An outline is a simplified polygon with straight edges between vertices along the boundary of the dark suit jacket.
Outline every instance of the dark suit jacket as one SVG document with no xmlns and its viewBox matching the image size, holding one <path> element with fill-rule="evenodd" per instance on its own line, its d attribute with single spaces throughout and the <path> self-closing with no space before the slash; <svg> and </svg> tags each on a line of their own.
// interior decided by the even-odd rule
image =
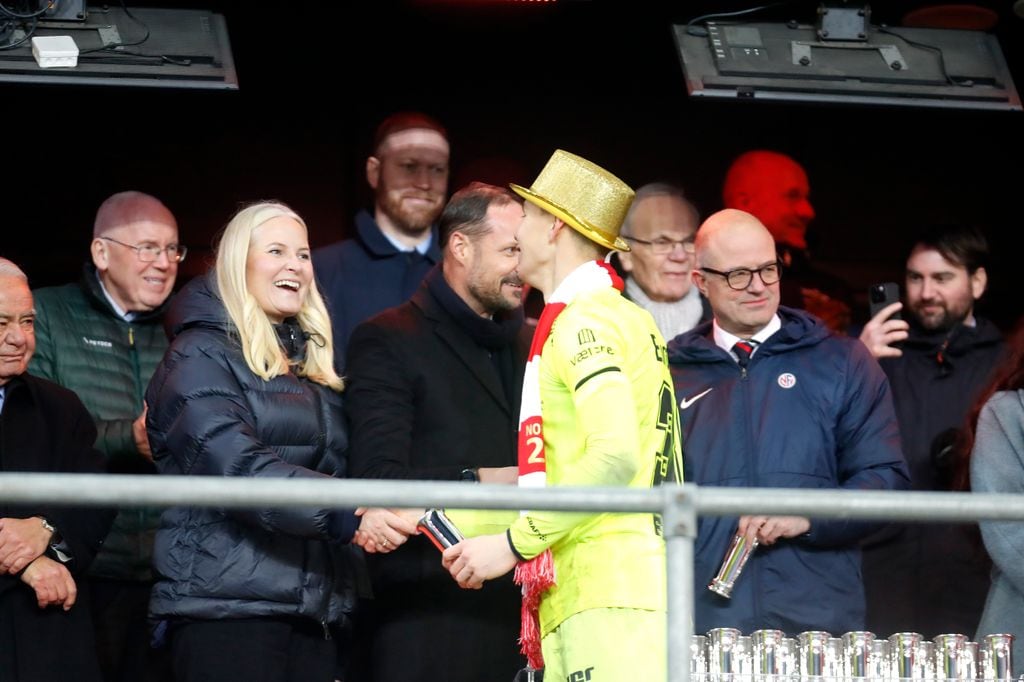
<svg viewBox="0 0 1024 682">
<path fill-rule="evenodd" d="M 506 392 L 486 349 L 476 344 L 423 285 L 408 303 L 386 310 L 357 327 L 350 340 L 347 363 L 346 409 L 350 418 L 350 471 L 352 477 L 406 479 L 459 480 L 463 468 L 515 466 L 519 400 L 530 330 L 525 328 L 520 341 L 502 352 L 514 353 L 515 382 Z M 427 679 L 474 682 L 484 679 L 511 679 L 523 662 L 518 656 L 519 592 L 509 577 L 489 583 L 480 592 L 461 590 L 440 564 L 440 553 L 424 537 L 414 537 L 396 553 L 368 557 L 377 619 L 373 658 L 376 682 L 384 680 Z"/>
<path fill-rule="evenodd" d="M 37 515 L 47 518 L 58 530 L 73 559 L 67 566 L 75 578 L 78 589 L 78 601 L 68 612 L 57 606 L 39 609 L 33 590 L 16 576 L 0 575 L 0 680 L 17 682 L 35 680 L 66 680 L 87 681 L 100 679 L 84 574 L 107 532 L 113 517 L 113 510 L 75 508 L 47 504 L 15 506 L 0 500 L 0 517 L 25 518 Z M 0 472 L 100 473 L 105 470 L 103 455 L 92 447 L 96 437 L 96 429 L 89 414 L 74 393 L 53 383 L 25 374 L 8 382 L 0 420 Z"/>
</svg>

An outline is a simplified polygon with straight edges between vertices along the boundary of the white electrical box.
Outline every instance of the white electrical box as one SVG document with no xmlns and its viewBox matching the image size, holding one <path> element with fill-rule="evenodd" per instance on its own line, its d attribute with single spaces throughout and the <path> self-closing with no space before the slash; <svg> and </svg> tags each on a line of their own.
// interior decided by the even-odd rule
<svg viewBox="0 0 1024 682">
<path fill-rule="evenodd" d="M 73 67 L 77 66 L 79 51 L 78 47 L 70 36 L 56 36 L 32 37 L 32 53 L 40 68 L 67 67 Z"/>
</svg>

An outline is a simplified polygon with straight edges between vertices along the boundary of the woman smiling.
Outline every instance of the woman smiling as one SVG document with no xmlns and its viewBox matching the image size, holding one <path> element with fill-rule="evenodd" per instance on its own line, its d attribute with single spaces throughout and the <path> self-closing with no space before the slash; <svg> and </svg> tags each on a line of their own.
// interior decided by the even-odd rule
<svg viewBox="0 0 1024 682">
<path fill-rule="evenodd" d="M 167 323 L 173 342 L 146 393 L 149 406 L 147 426 L 156 465 L 162 474 L 279 478 L 343 477 L 347 442 L 340 393 L 344 384 L 332 367 L 333 349 L 328 315 L 312 275 L 306 226 L 298 215 L 280 203 L 260 203 L 241 210 L 225 228 L 211 275 L 192 281 L 174 301 Z M 151 602 L 151 615 L 167 623 L 177 679 L 332 680 L 336 646 L 326 636 L 328 624 L 340 617 L 340 602 L 334 590 L 332 551 L 353 539 L 369 548 L 385 552 L 400 545 L 416 529 L 388 510 L 370 510 L 359 518 L 354 511 L 329 508 L 276 509 L 255 507 L 245 510 L 175 507 L 164 512 L 154 551 L 158 577 Z"/>
</svg>

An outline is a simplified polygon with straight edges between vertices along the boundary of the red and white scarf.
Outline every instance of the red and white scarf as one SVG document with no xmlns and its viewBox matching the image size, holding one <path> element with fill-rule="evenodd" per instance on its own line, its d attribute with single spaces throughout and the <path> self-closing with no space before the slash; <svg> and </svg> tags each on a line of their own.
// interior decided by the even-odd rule
<svg viewBox="0 0 1024 682">
<path fill-rule="evenodd" d="M 564 279 L 546 302 L 532 340 L 524 377 L 518 439 L 519 487 L 544 487 L 546 483 L 546 464 L 539 378 L 539 367 L 542 352 L 556 318 L 579 294 L 607 287 L 614 287 L 622 292 L 623 282 L 608 263 L 600 261 L 588 261 L 577 268 Z M 538 611 L 541 597 L 556 581 L 551 549 L 546 550 L 530 560 L 518 563 L 513 578 L 522 588 L 521 634 L 520 638 L 521 648 L 531 668 L 540 669 L 543 665 Z"/>
</svg>

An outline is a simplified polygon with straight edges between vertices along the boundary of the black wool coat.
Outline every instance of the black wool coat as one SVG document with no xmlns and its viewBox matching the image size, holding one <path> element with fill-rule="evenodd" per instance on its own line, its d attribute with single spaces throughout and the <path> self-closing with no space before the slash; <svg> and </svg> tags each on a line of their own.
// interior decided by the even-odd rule
<svg viewBox="0 0 1024 682">
<path fill-rule="evenodd" d="M 465 468 L 515 466 L 519 403 L 531 328 L 524 327 L 518 338 L 501 351 L 514 369 L 511 386 L 503 386 L 488 350 L 477 343 L 424 285 L 409 302 L 385 311 L 357 327 L 350 341 L 347 364 L 346 411 L 350 420 L 350 470 L 352 477 L 458 481 Z M 461 590 L 441 565 L 440 552 L 424 537 L 414 537 L 396 553 L 367 557 L 374 594 L 372 627 L 374 679 L 383 682 L 411 679 L 435 679 L 450 682 L 477 682 L 482 679 L 511 679 L 524 663 L 518 652 L 520 596 L 510 577 L 486 583 L 482 590 Z"/>
<path fill-rule="evenodd" d="M 89 682 L 101 679 L 96 656 L 85 574 L 109 529 L 113 516 L 113 510 L 94 508 L 77 508 L 47 504 L 15 505 L 0 499 L 0 518 L 44 517 L 58 529 L 73 559 L 66 565 L 74 577 L 78 591 L 77 603 L 68 611 L 56 605 L 40 610 L 33 590 L 16 576 L 0 575 L 0 682 L 64 681 Z M 46 380 L 24 374 L 8 382 L 0 420 L 0 473 L 103 473 L 104 456 L 93 447 L 97 433 L 91 417 L 75 393 Z"/>
</svg>

